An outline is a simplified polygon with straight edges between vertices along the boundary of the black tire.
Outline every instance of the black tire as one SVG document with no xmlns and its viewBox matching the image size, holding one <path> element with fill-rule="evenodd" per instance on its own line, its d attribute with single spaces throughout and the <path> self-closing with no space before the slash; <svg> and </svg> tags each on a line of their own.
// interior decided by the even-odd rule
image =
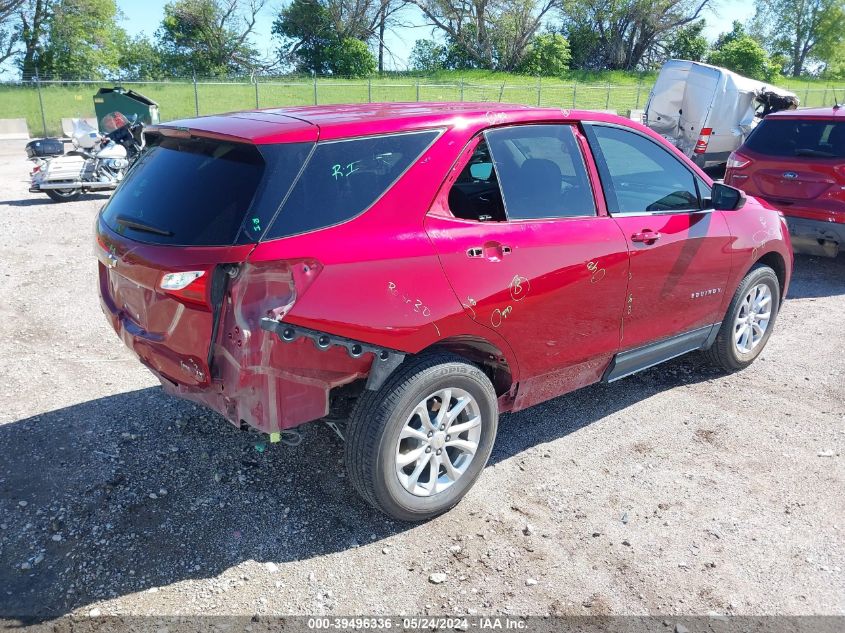
<svg viewBox="0 0 845 633">
<path fill-rule="evenodd" d="M 780 285 L 777 275 L 770 267 L 763 265 L 755 265 L 743 279 L 733 297 L 714 343 L 710 348 L 704 351 L 705 357 L 713 364 L 729 373 L 738 371 L 747 367 L 757 358 L 764 348 L 772 332 L 780 305 Z M 735 324 L 744 300 L 750 291 L 760 284 L 765 284 L 771 292 L 771 315 L 762 338 L 753 349 L 744 353 L 738 348 L 735 339 Z"/>
<path fill-rule="evenodd" d="M 407 360 L 388 379 L 379 391 L 365 391 L 358 400 L 347 427 L 345 454 L 346 467 L 351 481 L 357 492 L 369 503 L 389 516 L 400 521 L 414 522 L 428 520 L 448 510 L 458 503 L 478 477 L 486 464 L 494 443 L 498 420 L 497 398 L 491 381 L 480 368 L 451 353 L 431 353 Z M 403 487 L 396 470 L 396 454 L 401 432 L 416 406 L 438 389 L 464 389 L 475 401 L 481 420 L 481 433 L 476 451 L 462 475 L 442 491 L 426 496 L 417 496 Z"/>
<path fill-rule="evenodd" d="M 77 200 L 82 194 L 82 189 L 63 190 L 47 189 L 43 191 L 55 202 L 69 202 Z"/>
</svg>

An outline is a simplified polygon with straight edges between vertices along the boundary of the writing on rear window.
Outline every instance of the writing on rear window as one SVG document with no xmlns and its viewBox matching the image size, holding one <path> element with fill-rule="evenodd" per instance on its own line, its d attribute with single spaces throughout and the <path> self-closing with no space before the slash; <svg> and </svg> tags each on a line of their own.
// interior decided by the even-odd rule
<svg viewBox="0 0 845 633">
<path fill-rule="evenodd" d="M 273 239 L 302 233 L 334 225 L 355 217 L 367 209 L 382 196 L 432 143 L 439 134 L 438 130 L 422 131 L 318 143 L 300 176 L 263 239 Z"/>
<path fill-rule="evenodd" d="M 348 164 L 345 167 L 339 164 L 332 165 L 332 176 L 336 179 L 343 177 L 348 177 L 357 170 L 357 166 L 361 161 L 355 161 Z"/>
</svg>

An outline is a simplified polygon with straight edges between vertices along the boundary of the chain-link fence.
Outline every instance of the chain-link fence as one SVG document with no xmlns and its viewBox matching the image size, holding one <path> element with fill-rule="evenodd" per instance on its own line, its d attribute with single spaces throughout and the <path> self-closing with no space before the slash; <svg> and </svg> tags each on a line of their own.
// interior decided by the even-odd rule
<svg viewBox="0 0 845 633">
<path fill-rule="evenodd" d="M 159 104 L 161 121 L 236 110 L 266 107 L 361 102 L 467 101 L 509 102 L 530 105 L 598 110 L 614 110 L 623 115 L 645 106 L 651 87 L 650 81 L 623 85 L 538 80 L 521 83 L 490 83 L 462 80 L 447 82 L 403 77 L 349 80 L 328 78 L 260 79 L 252 81 L 211 81 L 195 80 L 143 82 L 119 82 L 124 88 L 136 90 Z M 93 95 L 100 87 L 113 86 L 116 82 L 100 81 L 34 81 L 0 83 L 0 118 L 26 118 L 31 134 L 57 135 L 61 133 L 61 118 L 94 117 Z M 790 88 L 800 97 L 802 107 L 829 105 L 845 99 L 845 86 L 824 86 L 808 83 Z"/>
</svg>

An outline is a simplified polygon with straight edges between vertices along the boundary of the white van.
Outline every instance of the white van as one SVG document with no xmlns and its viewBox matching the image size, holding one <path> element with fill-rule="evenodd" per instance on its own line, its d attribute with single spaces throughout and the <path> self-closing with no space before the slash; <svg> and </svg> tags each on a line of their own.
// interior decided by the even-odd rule
<svg viewBox="0 0 845 633">
<path fill-rule="evenodd" d="M 800 101 L 794 93 L 737 74 L 726 69 L 702 63 L 683 60 L 669 60 L 663 66 L 649 96 L 644 115 L 644 123 L 670 141 L 701 167 L 724 164 L 732 151 L 738 148 L 762 116 L 782 109 L 795 109 Z"/>
</svg>

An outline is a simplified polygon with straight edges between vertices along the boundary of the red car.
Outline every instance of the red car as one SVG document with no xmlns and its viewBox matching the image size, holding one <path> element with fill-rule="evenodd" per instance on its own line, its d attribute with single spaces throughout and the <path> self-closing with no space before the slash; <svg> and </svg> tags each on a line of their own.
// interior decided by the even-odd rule
<svg viewBox="0 0 845 633">
<path fill-rule="evenodd" d="M 769 115 L 756 127 L 744 144 L 728 159 L 724 182 L 772 204 L 784 213 L 796 251 L 835 257 L 841 247 L 845 247 L 845 110 L 840 106 L 824 108 L 784 111 Z"/>
<path fill-rule="evenodd" d="M 148 129 L 148 147 L 99 216 L 96 233 L 102 308 L 117 333 L 169 392 L 213 408 L 236 425 L 249 425 L 277 439 L 280 432 L 312 420 L 349 418 L 344 432 L 347 469 L 355 488 L 369 502 L 399 520 L 423 520 L 449 509 L 467 492 L 490 456 L 500 413 L 516 411 L 595 382 L 616 380 L 686 352 L 703 350 L 726 371 L 743 369 L 757 357 L 768 340 L 792 273 L 791 247 L 782 217 L 773 209 L 711 179 L 662 138 L 639 124 L 608 114 L 496 104 L 413 104 L 347 105 L 263 110 L 184 120 Z"/>
</svg>

